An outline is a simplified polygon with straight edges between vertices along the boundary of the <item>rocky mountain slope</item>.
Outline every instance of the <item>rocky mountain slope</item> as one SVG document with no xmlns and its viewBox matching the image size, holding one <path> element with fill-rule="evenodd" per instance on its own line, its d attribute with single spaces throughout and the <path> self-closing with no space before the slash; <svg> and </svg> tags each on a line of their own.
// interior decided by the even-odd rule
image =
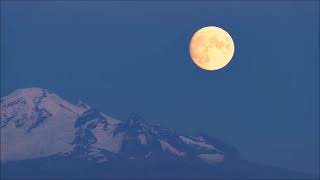
<svg viewBox="0 0 320 180">
<path fill-rule="evenodd" d="M 196 177 L 200 176 L 209 177 L 248 177 L 276 175 L 286 177 L 286 175 L 303 176 L 298 173 L 293 173 L 275 168 L 266 168 L 241 160 L 238 152 L 235 148 L 220 141 L 203 134 L 192 136 L 184 135 L 157 124 L 150 124 L 136 114 L 132 114 L 125 122 L 112 118 L 85 104 L 73 104 L 63 99 L 57 95 L 47 90 L 38 88 L 19 89 L 5 97 L 1 98 L 1 169 L 3 175 L 8 176 L 26 175 L 46 177 L 52 175 L 56 176 L 63 175 L 69 175 L 74 177 L 87 175 L 103 176 L 169 176 Z M 252 173 L 255 168 L 258 174 Z M 80 172 L 82 167 L 86 170 Z M 118 171 L 113 169 L 123 169 Z"/>
</svg>

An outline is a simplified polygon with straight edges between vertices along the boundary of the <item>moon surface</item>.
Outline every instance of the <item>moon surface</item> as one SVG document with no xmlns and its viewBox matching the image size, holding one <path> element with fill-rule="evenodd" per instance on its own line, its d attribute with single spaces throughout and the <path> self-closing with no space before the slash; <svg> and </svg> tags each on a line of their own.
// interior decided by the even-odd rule
<svg viewBox="0 0 320 180">
<path fill-rule="evenodd" d="M 191 40 L 189 48 L 191 58 L 192 58 L 193 62 L 201 68 L 207 70 L 217 70 L 222 68 L 226 66 L 231 60 L 233 56 L 234 52 L 234 43 L 231 36 L 224 30 L 218 27 L 213 26 L 209 26 L 200 29 L 194 34 Z"/>
</svg>

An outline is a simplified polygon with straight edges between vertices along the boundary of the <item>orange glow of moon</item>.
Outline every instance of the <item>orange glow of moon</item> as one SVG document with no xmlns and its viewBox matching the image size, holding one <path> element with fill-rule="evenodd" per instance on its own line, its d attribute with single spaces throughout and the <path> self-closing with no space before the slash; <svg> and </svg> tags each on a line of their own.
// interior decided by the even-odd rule
<svg viewBox="0 0 320 180">
<path fill-rule="evenodd" d="M 192 58 L 193 62 L 201 68 L 207 70 L 217 70 L 222 68 L 226 66 L 231 60 L 233 56 L 235 47 L 234 48 L 234 43 L 231 36 L 224 30 L 218 27 L 213 26 L 209 26 L 200 29 L 194 34 L 191 40 L 189 48 L 191 58 Z"/>
</svg>

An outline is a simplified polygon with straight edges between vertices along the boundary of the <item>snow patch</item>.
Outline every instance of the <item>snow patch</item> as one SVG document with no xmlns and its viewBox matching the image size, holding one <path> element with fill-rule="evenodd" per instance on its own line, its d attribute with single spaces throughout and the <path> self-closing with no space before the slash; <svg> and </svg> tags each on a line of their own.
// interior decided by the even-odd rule
<svg viewBox="0 0 320 180">
<path fill-rule="evenodd" d="M 178 150 L 172 146 L 168 143 L 162 140 L 159 140 L 160 143 L 163 150 L 171 153 L 178 156 L 184 156 L 187 154 L 184 152 L 182 152 Z"/>
<path fill-rule="evenodd" d="M 106 129 L 103 124 L 98 124 L 98 126 L 94 129 L 92 130 L 97 140 L 98 141 L 94 144 L 92 146 L 96 148 L 106 149 L 107 150 L 114 153 L 118 153 L 119 152 L 121 148 L 124 135 L 123 133 L 120 133 L 114 136 L 112 132 L 116 129 L 117 125 L 108 125 L 108 127 Z"/>
<path fill-rule="evenodd" d="M 57 153 L 62 153 L 67 152 L 72 150 L 72 146 L 70 144 L 74 138 L 75 130 L 73 127 L 74 121 L 72 121 L 72 117 L 65 116 L 60 118 L 58 122 L 57 119 L 52 119 L 52 117 L 49 117 L 47 123 L 43 123 L 38 127 L 26 134 L 25 130 L 20 128 L 15 127 L 14 123 L 9 123 L 8 125 L 1 129 L 1 160 L 4 161 L 20 160 L 27 159 L 42 157 L 53 155 Z"/>
<path fill-rule="evenodd" d="M 147 158 L 151 156 L 152 154 L 152 152 L 148 152 L 145 156 L 145 158 Z"/>
<path fill-rule="evenodd" d="M 145 135 L 143 134 L 139 134 L 138 137 L 139 140 L 142 145 L 148 144 L 147 143 L 147 139 Z"/>
<path fill-rule="evenodd" d="M 220 154 L 199 154 L 198 157 L 209 164 L 215 164 L 223 162 L 224 158 L 224 155 Z"/>
<path fill-rule="evenodd" d="M 91 160 L 96 160 L 97 163 L 101 163 L 109 161 L 107 157 L 103 154 L 102 154 L 100 150 L 96 149 L 90 149 L 88 154 L 89 156 L 90 157 L 86 159 Z"/>
<path fill-rule="evenodd" d="M 115 125 L 119 124 L 121 121 L 117 119 L 111 117 L 103 113 L 99 113 L 105 118 L 106 118 L 106 119 L 108 123 L 108 124 Z"/>
<path fill-rule="evenodd" d="M 217 150 L 218 151 L 213 145 L 205 143 L 205 142 L 202 141 L 198 142 L 200 141 L 195 141 L 187 137 L 183 136 L 179 136 L 179 137 L 184 143 L 189 144 L 196 145 L 200 147 L 213 150 Z"/>
</svg>

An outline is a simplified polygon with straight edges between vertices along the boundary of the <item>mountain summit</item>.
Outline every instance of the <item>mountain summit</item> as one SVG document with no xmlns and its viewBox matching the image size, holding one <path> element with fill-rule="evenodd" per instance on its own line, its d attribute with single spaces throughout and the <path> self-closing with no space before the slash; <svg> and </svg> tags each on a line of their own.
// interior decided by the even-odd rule
<svg viewBox="0 0 320 180">
<path fill-rule="evenodd" d="M 74 177 L 86 175 L 113 176 L 157 176 L 161 175 L 165 176 L 222 177 L 254 177 L 258 175 L 251 170 L 260 172 L 266 175 L 270 171 L 274 174 L 286 177 L 289 172 L 275 168 L 267 168 L 241 160 L 238 151 L 234 147 L 203 134 L 191 136 L 181 134 L 157 124 L 150 124 L 138 115 L 132 113 L 126 121 L 114 119 L 83 103 L 73 104 L 63 99 L 57 95 L 47 90 L 39 88 L 18 89 L 7 96 L 1 98 L 1 156 L 2 174 L 7 176 L 28 175 L 46 176 L 51 173 L 56 176 L 67 174 Z M 124 169 L 120 172 L 113 169 Z M 87 170 L 82 172 L 80 168 L 84 168 Z M 63 169 L 64 165 L 69 170 Z"/>
</svg>

